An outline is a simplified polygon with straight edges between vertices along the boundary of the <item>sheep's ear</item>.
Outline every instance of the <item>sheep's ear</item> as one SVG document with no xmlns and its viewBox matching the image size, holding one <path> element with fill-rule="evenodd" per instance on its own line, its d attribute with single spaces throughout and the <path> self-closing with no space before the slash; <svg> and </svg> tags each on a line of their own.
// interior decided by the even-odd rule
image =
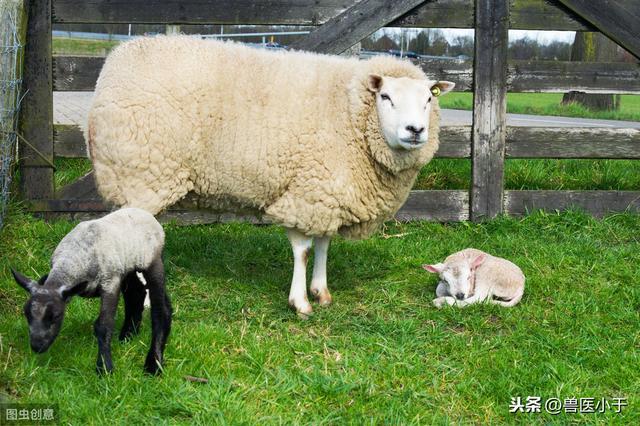
<svg viewBox="0 0 640 426">
<path fill-rule="evenodd" d="M 374 74 L 370 74 L 368 77 L 367 86 L 369 91 L 375 93 L 379 92 L 382 86 L 382 83 L 383 79 L 380 75 Z"/>
<path fill-rule="evenodd" d="M 440 273 L 444 270 L 445 266 L 445 265 L 441 263 L 436 263 L 438 264 L 429 265 L 431 264 L 426 264 L 422 265 L 422 268 L 429 272 L 434 273 Z"/>
<path fill-rule="evenodd" d="M 430 90 L 433 95 L 437 97 L 443 94 L 450 92 L 455 87 L 455 83 L 447 81 L 438 81 L 430 87 Z"/>
<path fill-rule="evenodd" d="M 38 285 L 36 282 L 21 274 L 15 270 L 11 269 L 12 274 L 16 282 L 24 289 L 31 294 L 35 289 Z"/>
<path fill-rule="evenodd" d="M 82 282 L 70 288 L 62 288 L 61 291 L 61 296 L 64 300 L 66 302 L 72 297 L 80 293 L 85 290 L 88 284 L 88 282 Z"/>
<path fill-rule="evenodd" d="M 486 259 L 486 254 L 480 254 L 472 261 L 471 268 L 474 269 L 475 269 L 481 265 Z"/>
</svg>

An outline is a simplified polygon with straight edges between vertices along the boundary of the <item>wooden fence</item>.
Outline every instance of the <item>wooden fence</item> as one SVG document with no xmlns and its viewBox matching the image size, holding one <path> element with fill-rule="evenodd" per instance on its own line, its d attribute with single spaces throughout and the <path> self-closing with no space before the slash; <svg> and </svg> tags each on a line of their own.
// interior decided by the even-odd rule
<svg viewBox="0 0 640 426">
<path fill-rule="evenodd" d="M 86 155 L 82 133 L 76 126 L 52 126 L 52 91 L 92 91 L 104 58 L 51 56 L 51 27 L 53 23 L 275 24 L 313 25 L 318 28 L 298 44 L 296 48 L 337 54 L 383 26 L 410 27 L 475 28 L 475 61 L 460 63 L 435 59 L 416 61 L 431 78 L 456 81 L 456 91 L 474 91 L 473 126 L 442 127 L 440 148 L 436 156 L 442 158 L 472 158 L 472 186 L 470 190 L 414 191 L 398 214 L 400 220 L 421 219 L 442 221 L 481 220 L 502 213 L 520 215 L 535 209 L 563 209 L 574 205 L 597 216 L 614 211 L 640 211 L 640 191 L 504 191 L 503 186 L 504 158 L 539 158 L 640 159 L 640 129 L 506 127 L 506 92 L 563 92 L 574 90 L 595 93 L 640 93 L 640 68 L 637 64 L 507 60 L 508 29 L 600 31 L 640 58 L 640 33 L 636 30 L 640 17 L 640 1 L 630 0 L 603 3 L 586 0 L 360 0 L 290 0 L 286 1 L 206 0 L 30 0 L 24 85 L 28 91 L 23 102 L 21 132 L 41 154 L 25 146 L 21 147 L 22 192 L 32 211 L 47 216 L 64 215 L 79 216 L 108 210 L 97 195 L 91 174 L 54 192 L 52 161 L 54 157 L 82 157 Z M 191 210 L 185 202 L 165 213 L 165 218 L 177 218 L 185 222 L 218 221 L 233 217 Z"/>
</svg>

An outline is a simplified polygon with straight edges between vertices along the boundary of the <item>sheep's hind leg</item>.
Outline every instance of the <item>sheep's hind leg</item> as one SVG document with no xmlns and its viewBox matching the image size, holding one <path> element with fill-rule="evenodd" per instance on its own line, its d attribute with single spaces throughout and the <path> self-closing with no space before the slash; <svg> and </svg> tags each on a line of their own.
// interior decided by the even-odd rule
<svg viewBox="0 0 640 426">
<path fill-rule="evenodd" d="M 111 293 L 104 291 L 101 296 L 101 305 L 99 317 L 94 324 L 94 330 L 98 343 L 98 356 L 96 364 L 96 369 L 98 374 L 111 373 L 113 369 L 113 365 L 111 355 L 111 339 L 115 323 L 115 318 L 119 296 L 119 291 Z M 102 285 L 102 288 L 114 288 L 117 286 Z"/>
<path fill-rule="evenodd" d="M 146 290 L 138 278 L 135 271 L 126 275 L 122 287 L 122 291 L 125 308 L 125 316 L 121 331 L 118 340 L 123 341 L 138 333 L 144 308 L 144 302 L 146 294 Z"/>
<path fill-rule="evenodd" d="M 315 246 L 314 251 L 314 258 L 313 275 L 310 288 L 312 294 L 322 307 L 332 304 L 332 297 L 328 289 L 327 282 L 327 276 L 326 272 L 328 252 L 330 241 L 330 237 L 315 237 L 314 242 Z"/>
<path fill-rule="evenodd" d="M 312 244 L 312 238 L 305 235 L 294 229 L 287 229 L 287 235 L 291 244 L 294 258 L 294 265 L 293 274 L 289 297 L 289 305 L 296 310 L 300 318 L 305 319 L 312 314 L 312 308 L 307 298 L 306 277 L 306 268 L 308 257 Z"/>
<path fill-rule="evenodd" d="M 165 285 L 164 266 L 161 258 L 157 258 L 143 274 L 147 283 L 151 305 L 152 338 L 150 349 L 146 358 L 144 368 L 147 373 L 152 374 L 157 374 L 161 372 L 164 350 L 171 328 L 171 322 L 172 310 L 169 298 L 166 292 Z"/>
</svg>

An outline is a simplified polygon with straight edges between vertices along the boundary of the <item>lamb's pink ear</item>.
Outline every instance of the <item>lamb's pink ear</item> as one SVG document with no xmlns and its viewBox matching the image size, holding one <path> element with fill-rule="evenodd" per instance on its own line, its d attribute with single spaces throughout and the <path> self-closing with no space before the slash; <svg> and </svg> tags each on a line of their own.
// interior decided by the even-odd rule
<svg viewBox="0 0 640 426">
<path fill-rule="evenodd" d="M 443 94 L 450 92 L 455 87 L 455 83 L 447 81 L 439 81 L 432 85 L 430 89 L 432 94 L 437 97 Z"/>
<path fill-rule="evenodd" d="M 368 90 L 374 93 L 375 93 L 379 92 L 382 86 L 382 83 L 383 79 L 380 75 L 374 74 L 370 74 L 368 77 L 367 86 Z"/>
<path fill-rule="evenodd" d="M 471 269 L 475 269 L 481 265 L 486 259 L 486 254 L 480 254 L 474 259 L 471 265 Z"/>
<path fill-rule="evenodd" d="M 445 265 L 441 263 L 437 263 L 439 264 L 432 264 L 434 265 L 426 264 L 422 265 L 422 268 L 429 272 L 434 273 L 441 273 L 443 270 Z"/>
</svg>

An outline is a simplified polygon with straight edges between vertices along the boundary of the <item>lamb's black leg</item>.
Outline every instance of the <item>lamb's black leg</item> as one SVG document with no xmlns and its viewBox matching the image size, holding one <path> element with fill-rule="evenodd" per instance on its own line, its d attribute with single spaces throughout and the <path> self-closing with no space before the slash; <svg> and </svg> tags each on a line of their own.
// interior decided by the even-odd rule
<svg viewBox="0 0 640 426">
<path fill-rule="evenodd" d="M 99 316 L 94 325 L 94 331 L 98 341 L 98 356 L 96 365 L 96 369 L 99 374 L 105 373 L 110 373 L 113 369 L 111 354 L 111 339 L 115 324 L 115 318 L 119 296 L 119 292 L 111 293 L 104 292 L 101 296 L 101 307 Z M 107 285 L 102 288 L 109 288 Z"/>
<path fill-rule="evenodd" d="M 151 304 L 152 339 L 151 346 L 146 359 L 144 368 L 147 373 L 154 374 L 158 374 L 162 365 L 164 348 L 170 332 L 172 311 L 171 304 L 165 289 L 164 270 L 162 259 L 159 256 L 143 274 L 147 283 Z"/>
<path fill-rule="evenodd" d="M 136 272 L 132 272 L 125 277 L 121 289 L 123 295 L 125 312 L 125 317 L 119 337 L 121 341 L 128 339 L 129 337 L 138 333 L 144 308 L 144 301 L 146 294 L 146 290 L 138 278 Z"/>
</svg>

